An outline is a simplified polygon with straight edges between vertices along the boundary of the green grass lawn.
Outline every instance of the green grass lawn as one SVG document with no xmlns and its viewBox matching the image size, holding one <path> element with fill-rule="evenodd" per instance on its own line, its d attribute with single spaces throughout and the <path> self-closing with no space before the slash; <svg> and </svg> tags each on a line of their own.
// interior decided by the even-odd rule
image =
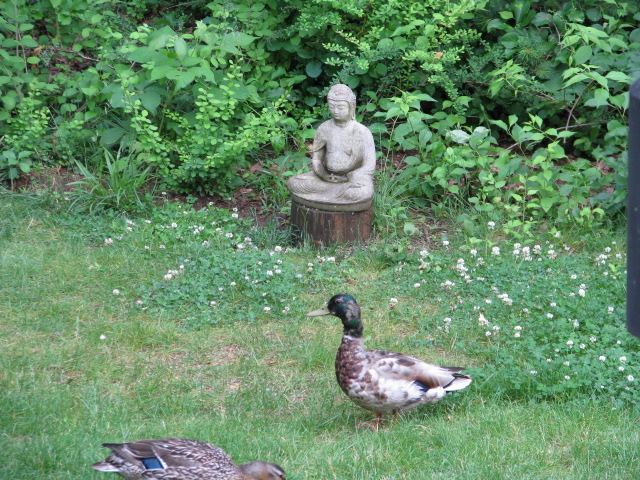
<svg viewBox="0 0 640 480">
<path fill-rule="evenodd" d="M 99 444 L 169 436 L 201 439 L 223 447 L 236 461 L 265 460 L 281 464 L 290 479 L 640 479 L 640 425 L 635 400 L 640 397 L 633 374 L 640 380 L 639 342 L 624 331 L 624 246 L 620 238 L 604 235 L 564 248 L 561 238 L 522 240 L 533 251 L 537 242 L 543 250 L 528 260 L 496 231 L 486 232 L 491 241 L 474 242 L 453 238 L 447 246 L 438 238 L 415 251 L 379 241 L 364 249 L 287 249 L 276 232 L 257 231 L 227 212 L 201 213 L 168 208 L 133 223 L 106 217 L 65 217 L 30 199 L 0 197 L 0 478 L 19 480 L 120 478 L 88 468 L 108 454 Z M 406 412 L 377 432 L 356 427 L 374 416 L 351 403 L 336 384 L 332 362 L 342 334 L 339 320 L 333 317 L 305 318 L 304 313 L 322 306 L 332 294 L 345 292 L 355 295 L 362 307 L 367 346 L 394 350 L 439 363 L 471 367 L 474 384 L 437 404 Z"/>
</svg>

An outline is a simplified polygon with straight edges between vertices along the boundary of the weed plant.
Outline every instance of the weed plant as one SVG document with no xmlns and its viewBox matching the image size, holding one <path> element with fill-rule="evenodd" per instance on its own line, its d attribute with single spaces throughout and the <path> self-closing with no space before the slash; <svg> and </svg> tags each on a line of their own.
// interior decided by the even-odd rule
<svg viewBox="0 0 640 480">
<path fill-rule="evenodd" d="M 529 479 L 635 479 L 638 472 L 637 390 L 639 342 L 624 330 L 624 245 L 621 238 L 585 233 L 582 244 L 552 231 L 513 242 L 499 225 L 488 225 L 482 239 L 450 235 L 425 249 L 384 239 L 362 248 L 313 249 L 288 245 L 270 231 L 260 237 L 250 222 L 231 211 L 166 204 L 138 217 L 62 215 L 45 203 L 5 196 L 0 201 L 3 234 L 0 238 L 0 338 L 1 478 L 36 480 L 106 478 L 87 467 L 107 455 L 100 443 L 167 436 L 198 438 L 222 446 L 238 463 L 260 458 L 282 464 L 290 479 L 437 479 L 446 478 Z M 340 291 L 355 295 L 362 306 L 367 346 L 404 352 L 436 363 L 468 366 L 475 382 L 464 392 L 451 395 L 438 404 L 403 413 L 379 432 L 356 429 L 356 424 L 372 417 L 349 401 L 334 383 L 333 360 L 342 329 L 337 318 L 307 319 L 304 315 Z"/>
</svg>

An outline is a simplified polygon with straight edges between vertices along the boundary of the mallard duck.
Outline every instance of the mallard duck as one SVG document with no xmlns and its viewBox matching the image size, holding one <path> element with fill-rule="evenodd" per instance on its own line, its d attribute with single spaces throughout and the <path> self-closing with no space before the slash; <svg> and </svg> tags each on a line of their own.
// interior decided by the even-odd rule
<svg viewBox="0 0 640 480">
<path fill-rule="evenodd" d="M 458 373 L 465 369 L 461 367 L 444 367 L 427 363 L 399 353 L 377 350 L 368 350 L 364 349 L 363 326 L 360 316 L 360 308 L 353 296 L 342 294 L 332 296 L 326 307 L 310 312 L 307 316 L 333 315 L 341 319 L 344 328 L 341 345 L 338 350 L 335 362 L 336 377 L 341 388 L 349 398 L 362 408 L 376 413 L 375 428 L 379 427 L 381 415 L 389 413 L 396 415 L 398 411 L 406 410 L 425 404 L 437 402 L 449 392 L 463 389 L 472 382 L 471 376 Z"/>
<path fill-rule="evenodd" d="M 220 448 L 202 441 L 187 439 L 169 438 L 134 441 L 126 443 L 106 443 L 101 446 L 111 449 L 112 453 L 106 459 L 91 466 L 93 469 L 104 472 L 114 472 L 128 480 L 148 479 L 153 480 L 285 480 L 285 474 L 282 468 L 275 464 L 266 462 L 251 462 L 239 466 L 234 463 L 229 455 Z"/>
</svg>

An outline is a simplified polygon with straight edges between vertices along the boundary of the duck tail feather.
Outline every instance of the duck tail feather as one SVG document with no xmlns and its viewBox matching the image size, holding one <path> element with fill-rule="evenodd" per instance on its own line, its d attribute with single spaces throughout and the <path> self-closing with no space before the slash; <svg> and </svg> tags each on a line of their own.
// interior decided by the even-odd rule
<svg viewBox="0 0 640 480">
<path fill-rule="evenodd" d="M 91 468 L 95 469 L 95 470 L 103 472 L 119 472 L 119 468 L 114 465 L 105 461 L 102 461 L 91 465 Z"/>
<path fill-rule="evenodd" d="M 447 385 L 443 387 L 445 391 L 449 392 L 451 391 L 455 391 L 463 389 L 470 385 L 472 383 L 472 379 L 469 375 L 456 374 L 454 379 Z"/>
</svg>

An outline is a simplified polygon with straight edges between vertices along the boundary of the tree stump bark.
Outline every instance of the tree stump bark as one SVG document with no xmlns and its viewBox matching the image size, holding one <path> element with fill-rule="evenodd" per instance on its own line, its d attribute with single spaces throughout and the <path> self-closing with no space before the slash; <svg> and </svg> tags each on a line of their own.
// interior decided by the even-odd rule
<svg viewBox="0 0 640 480">
<path fill-rule="evenodd" d="M 319 247 L 335 243 L 364 242 L 371 236 L 373 220 L 373 208 L 356 212 L 345 212 L 327 211 L 305 206 L 292 201 L 290 219 L 293 229 L 294 240 L 299 243 L 307 240 Z"/>
</svg>

